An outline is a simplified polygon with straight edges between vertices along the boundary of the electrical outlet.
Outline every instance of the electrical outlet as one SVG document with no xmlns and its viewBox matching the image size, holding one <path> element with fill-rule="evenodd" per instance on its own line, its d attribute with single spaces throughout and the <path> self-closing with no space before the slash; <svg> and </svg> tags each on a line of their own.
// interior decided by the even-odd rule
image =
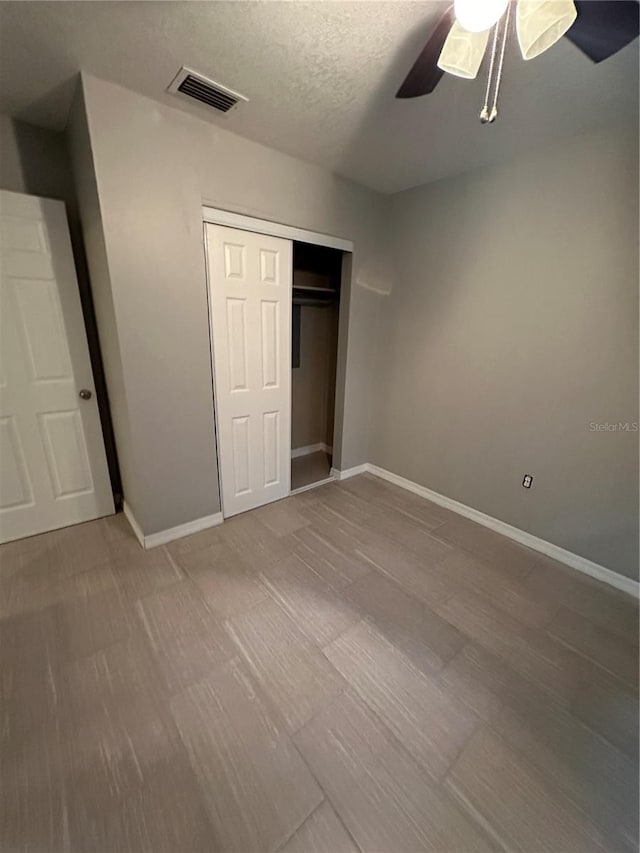
<svg viewBox="0 0 640 853">
<path fill-rule="evenodd" d="M 522 483 L 523 487 L 528 489 L 531 488 L 533 480 L 533 475 L 525 474 Z"/>
</svg>

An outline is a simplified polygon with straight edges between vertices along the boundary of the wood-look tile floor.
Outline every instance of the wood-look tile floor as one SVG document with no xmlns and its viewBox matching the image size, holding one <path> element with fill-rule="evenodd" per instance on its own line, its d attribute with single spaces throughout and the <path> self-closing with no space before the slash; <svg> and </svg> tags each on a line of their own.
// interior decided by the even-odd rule
<svg viewBox="0 0 640 853">
<path fill-rule="evenodd" d="M 633 600 L 376 478 L 364 476 L 318 488 L 227 521 L 221 526 L 143 553 L 121 515 L 0 546 L 1 776 L 0 847 L 1 851 L 178 853 L 228 851 L 311 851 L 315 853 L 514 850 L 535 853 L 635 851 L 638 846 L 638 612 Z"/>
<path fill-rule="evenodd" d="M 296 457 L 291 460 L 291 489 L 294 490 L 325 480 L 330 476 L 331 466 L 331 457 L 325 451 L 318 451 L 304 456 Z"/>
</svg>

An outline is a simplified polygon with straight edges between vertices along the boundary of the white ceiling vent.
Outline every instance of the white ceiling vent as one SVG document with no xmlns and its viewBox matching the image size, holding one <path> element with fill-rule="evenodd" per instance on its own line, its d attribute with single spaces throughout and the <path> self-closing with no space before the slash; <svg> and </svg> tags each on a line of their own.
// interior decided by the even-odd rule
<svg viewBox="0 0 640 853">
<path fill-rule="evenodd" d="M 182 67 L 168 88 L 169 92 L 198 101 L 223 114 L 227 114 L 235 109 L 240 102 L 248 102 L 248 98 L 225 87 L 186 67 Z"/>
</svg>

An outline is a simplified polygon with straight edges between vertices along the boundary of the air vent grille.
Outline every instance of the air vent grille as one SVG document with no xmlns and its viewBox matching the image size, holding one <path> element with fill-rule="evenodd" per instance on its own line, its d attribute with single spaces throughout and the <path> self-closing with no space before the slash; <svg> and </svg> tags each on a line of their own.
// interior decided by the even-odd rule
<svg viewBox="0 0 640 853">
<path fill-rule="evenodd" d="M 212 108 L 221 113 L 226 114 L 235 108 L 239 103 L 249 101 L 246 97 L 230 90 L 190 69 L 183 67 L 169 87 L 168 91 L 194 99 Z"/>
<path fill-rule="evenodd" d="M 178 87 L 178 91 L 209 105 L 225 113 L 238 103 L 238 99 L 225 93 L 218 89 L 203 83 L 192 75 L 188 75 Z"/>
</svg>

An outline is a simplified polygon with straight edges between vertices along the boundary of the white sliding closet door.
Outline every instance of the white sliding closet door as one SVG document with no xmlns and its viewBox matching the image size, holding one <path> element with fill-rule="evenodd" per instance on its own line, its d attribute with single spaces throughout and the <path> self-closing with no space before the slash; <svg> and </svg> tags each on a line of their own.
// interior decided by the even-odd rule
<svg viewBox="0 0 640 853">
<path fill-rule="evenodd" d="M 64 205 L 58 201 L 0 190 L 0 543 L 112 514 L 114 507 L 90 360 Z"/>
<path fill-rule="evenodd" d="M 212 330 L 217 422 L 223 513 L 227 517 L 287 496 L 290 490 L 290 462 L 292 241 L 210 224 L 206 226 L 211 326 Z"/>
</svg>

